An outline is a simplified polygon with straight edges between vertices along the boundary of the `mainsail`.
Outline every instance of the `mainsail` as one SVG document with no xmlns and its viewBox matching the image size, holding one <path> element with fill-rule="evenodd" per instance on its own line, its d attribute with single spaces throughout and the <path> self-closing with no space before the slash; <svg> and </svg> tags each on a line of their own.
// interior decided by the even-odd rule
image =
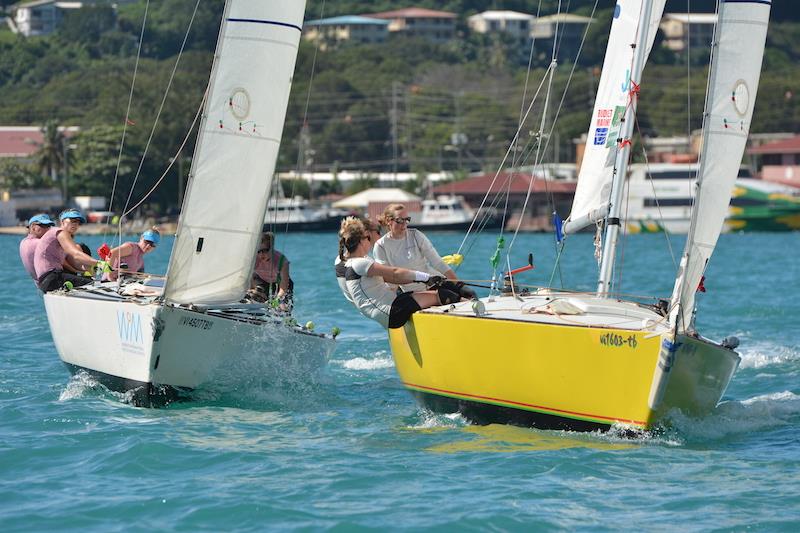
<svg viewBox="0 0 800 533">
<path fill-rule="evenodd" d="M 642 0 L 617 0 L 601 76 L 570 216 L 564 228 L 569 234 L 603 218 L 607 213 L 618 138 L 622 118 L 629 103 L 632 88 L 631 81 L 639 84 L 642 80 L 630 80 L 634 51 L 632 44 L 636 43 L 640 14 L 643 4 Z M 645 60 L 651 50 L 666 0 L 654 0 L 647 30 Z"/>
<path fill-rule="evenodd" d="M 706 104 L 703 142 L 691 225 L 672 296 L 672 324 L 678 323 L 680 330 L 690 329 L 696 291 L 721 232 L 742 158 L 751 123 L 758 86 L 771 4 L 771 0 L 721 0 L 712 55 L 712 66 Z"/>
<path fill-rule="evenodd" d="M 305 2 L 301 0 L 229 0 L 226 4 L 188 188 L 168 269 L 165 299 L 177 303 L 214 304 L 238 302 L 249 287 L 255 252 L 262 227 L 281 137 L 302 26 Z"/>
</svg>

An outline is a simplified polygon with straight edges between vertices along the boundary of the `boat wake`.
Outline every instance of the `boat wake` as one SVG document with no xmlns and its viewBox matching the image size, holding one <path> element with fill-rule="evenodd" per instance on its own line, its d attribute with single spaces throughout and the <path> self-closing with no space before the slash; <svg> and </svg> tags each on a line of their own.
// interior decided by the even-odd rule
<svg viewBox="0 0 800 533">
<path fill-rule="evenodd" d="M 789 363 L 796 363 L 800 362 L 800 350 L 796 347 L 784 346 L 767 341 L 751 343 L 746 349 L 739 350 L 742 359 L 740 365 L 741 370 L 749 368 L 758 369 L 774 365 Z"/>
<path fill-rule="evenodd" d="M 124 393 L 113 391 L 109 389 L 94 377 L 87 372 L 81 371 L 71 376 L 66 386 L 59 396 L 58 402 L 65 402 L 90 396 L 104 398 L 127 404 L 135 404 L 135 395 L 136 391 L 131 390 Z"/>
<path fill-rule="evenodd" d="M 721 403 L 713 413 L 701 419 L 691 418 L 679 412 L 670 413 L 667 434 L 676 438 L 687 445 L 701 441 L 713 441 L 727 439 L 794 425 L 800 423 L 800 396 L 789 391 L 784 391 L 757 396 L 741 401 L 729 401 Z"/>
</svg>

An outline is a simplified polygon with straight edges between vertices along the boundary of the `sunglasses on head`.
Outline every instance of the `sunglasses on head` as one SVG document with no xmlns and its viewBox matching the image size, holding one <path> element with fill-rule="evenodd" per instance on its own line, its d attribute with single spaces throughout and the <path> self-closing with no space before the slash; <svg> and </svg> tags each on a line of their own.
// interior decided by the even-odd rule
<svg viewBox="0 0 800 533">
<path fill-rule="evenodd" d="M 411 217 L 396 217 L 398 218 L 394 218 L 394 221 L 399 224 L 406 224 L 410 222 L 411 221 Z"/>
</svg>

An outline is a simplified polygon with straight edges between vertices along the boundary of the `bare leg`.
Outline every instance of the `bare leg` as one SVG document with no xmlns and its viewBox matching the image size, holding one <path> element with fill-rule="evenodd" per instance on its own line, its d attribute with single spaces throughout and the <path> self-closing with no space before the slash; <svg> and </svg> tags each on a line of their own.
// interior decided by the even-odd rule
<svg viewBox="0 0 800 533">
<path fill-rule="evenodd" d="M 429 307 L 441 305 L 436 291 L 421 291 L 417 292 L 413 292 L 412 296 L 417 303 L 424 309 Z"/>
</svg>

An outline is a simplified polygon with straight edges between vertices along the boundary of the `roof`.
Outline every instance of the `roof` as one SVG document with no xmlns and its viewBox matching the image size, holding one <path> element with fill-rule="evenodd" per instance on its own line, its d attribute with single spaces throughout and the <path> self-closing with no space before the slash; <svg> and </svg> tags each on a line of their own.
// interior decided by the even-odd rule
<svg viewBox="0 0 800 533">
<path fill-rule="evenodd" d="M 40 126 L 0 126 L 0 157 L 27 157 L 32 155 L 37 152 L 43 141 L 43 134 Z M 58 128 L 63 131 L 67 138 L 79 132 L 77 127 Z"/>
<path fill-rule="evenodd" d="M 795 154 L 800 153 L 800 135 L 789 138 L 764 144 L 760 146 L 748 150 L 748 154 Z"/>
<path fill-rule="evenodd" d="M 370 188 L 333 203 L 331 207 L 338 208 L 367 208 L 370 202 L 401 202 L 419 201 L 420 197 L 398 188 Z"/>
<path fill-rule="evenodd" d="M 574 193 L 576 186 L 576 181 L 551 180 L 547 181 L 543 178 L 535 177 L 527 173 L 513 173 L 513 179 L 509 185 L 508 181 L 511 176 L 511 172 L 501 172 L 494 181 L 495 173 L 476 176 L 461 181 L 440 185 L 433 189 L 434 194 L 485 194 L 491 186 L 493 193 L 507 190 L 512 194 L 526 194 L 532 177 L 534 178 L 531 192 L 536 193 L 550 192 L 555 193 Z"/>
<path fill-rule="evenodd" d="M 363 16 L 349 15 L 347 16 L 340 16 L 322 19 L 311 20 L 304 22 L 304 26 L 315 26 L 338 25 L 377 25 L 384 26 L 389 24 L 389 21 Z"/>
<path fill-rule="evenodd" d="M 715 24 L 717 20 L 717 15 L 714 13 L 666 13 L 663 18 L 665 20 L 675 20 L 683 23 L 702 24 Z"/>
<path fill-rule="evenodd" d="M 593 18 L 566 13 L 546 16 L 536 18 L 536 24 L 556 23 L 557 22 L 563 24 L 576 23 L 587 24 L 591 22 Z"/>
<path fill-rule="evenodd" d="M 404 9 L 368 14 L 363 16 L 382 19 L 420 18 L 435 18 L 454 19 L 458 17 L 455 13 L 443 11 L 438 11 L 424 8 L 413 7 Z"/>
<path fill-rule="evenodd" d="M 536 17 L 533 15 L 514 11 L 506 10 L 489 10 L 469 17 L 469 19 L 481 18 L 489 20 L 531 20 Z"/>
</svg>

